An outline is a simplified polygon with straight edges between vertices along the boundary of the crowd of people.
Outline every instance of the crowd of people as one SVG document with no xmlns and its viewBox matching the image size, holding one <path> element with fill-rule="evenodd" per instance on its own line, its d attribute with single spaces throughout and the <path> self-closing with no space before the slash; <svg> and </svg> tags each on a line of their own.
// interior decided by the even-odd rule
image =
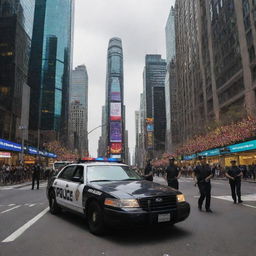
<svg viewBox="0 0 256 256">
<path fill-rule="evenodd" d="M 13 165 L 3 164 L 0 168 L 0 185 L 8 185 L 17 184 L 29 181 L 31 181 L 33 176 L 33 173 L 35 169 L 35 165 L 20 165 L 22 164 L 17 165 Z M 45 179 L 48 177 L 49 173 L 50 170 L 41 166 L 39 166 L 39 178 L 41 179 Z"/>
<path fill-rule="evenodd" d="M 251 164 L 253 165 L 239 165 L 238 168 L 242 171 L 243 175 L 243 179 L 248 180 L 246 179 L 250 179 L 256 181 L 256 164 Z M 218 164 L 214 164 L 209 166 L 212 170 L 215 178 L 226 178 L 225 174 L 229 169 L 231 167 L 225 166 L 227 167 L 224 167 Z M 179 166 L 181 173 L 182 177 L 192 177 L 193 171 L 196 167 L 196 165 L 189 165 L 185 166 Z M 166 167 L 160 166 L 161 167 L 156 167 L 152 166 L 152 171 L 154 176 L 162 177 L 165 176 L 166 171 Z M 144 173 L 144 169 L 136 169 L 136 171 L 141 175 L 145 174 Z"/>
</svg>

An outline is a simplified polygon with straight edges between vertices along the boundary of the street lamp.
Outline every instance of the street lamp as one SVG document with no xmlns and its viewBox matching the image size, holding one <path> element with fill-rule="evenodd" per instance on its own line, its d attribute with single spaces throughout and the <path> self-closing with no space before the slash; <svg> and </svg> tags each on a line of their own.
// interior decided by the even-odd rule
<svg viewBox="0 0 256 256">
<path fill-rule="evenodd" d="M 19 128 L 19 130 L 21 130 L 22 143 L 21 150 L 21 162 L 23 165 L 24 159 L 24 131 L 28 128 L 26 126 L 22 125 L 20 125 Z"/>
<path fill-rule="evenodd" d="M 88 132 L 87 133 L 87 140 L 90 141 L 88 139 L 88 135 L 97 129 L 103 127 L 107 125 L 108 124 L 103 124 L 101 125 L 100 125 L 94 128 Z"/>
<path fill-rule="evenodd" d="M 88 132 L 87 131 L 87 135 L 88 135 L 95 130 L 101 127 L 103 127 L 107 125 L 108 124 L 102 124 L 104 125 L 100 125 L 94 128 Z"/>
</svg>

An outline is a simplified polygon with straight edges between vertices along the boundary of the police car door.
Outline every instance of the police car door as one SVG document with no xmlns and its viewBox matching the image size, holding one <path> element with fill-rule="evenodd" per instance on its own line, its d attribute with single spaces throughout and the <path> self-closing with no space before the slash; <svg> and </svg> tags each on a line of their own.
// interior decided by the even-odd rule
<svg viewBox="0 0 256 256">
<path fill-rule="evenodd" d="M 53 185 L 55 189 L 55 191 L 57 203 L 66 207 L 69 207 L 69 202 L 73 200 L 73 193 L 69 186 L 75 170 L 76 165 L 70 165 L 72 166 L 68 166 L 63 169 L 56 180 L 54 181 Z"/>
<path fill-rule="evenodd" d="M 73 176 L 70 183 L 69 184 L 69 188 L 73 193 L 73 200 L 68 202 L 69 206 L 69 208 L 78 212 L 83 213 L 83 204 L 82 206 L 83 201 L 82 200 L 84 184 L 84 166 L 80 165 L 77 165 L 74 172 Z"/>
</svg>

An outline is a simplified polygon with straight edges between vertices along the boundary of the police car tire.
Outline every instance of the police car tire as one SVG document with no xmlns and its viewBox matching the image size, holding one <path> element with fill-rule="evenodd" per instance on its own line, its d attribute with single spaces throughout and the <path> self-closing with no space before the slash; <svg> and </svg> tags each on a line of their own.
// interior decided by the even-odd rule
<svg viewBox="0 0 256 256">
<path fill-rule="evenodd" d="M 104 219 L 102 210 L 97 202 L 94 201 L 90 203 L 88 209 L 88 224 L 90 232 L 96 235 L 103 235 L 105 230 L 104 229 L 105 225 L 104 224 Z"/>
<path fill-rule="evenodd" d="M 49 206 L 51 214 L 58 214 L 61 210 L 61 209 L 57 203 L 55 193 L 52 189 L 49 194 Z"/>
</svg>

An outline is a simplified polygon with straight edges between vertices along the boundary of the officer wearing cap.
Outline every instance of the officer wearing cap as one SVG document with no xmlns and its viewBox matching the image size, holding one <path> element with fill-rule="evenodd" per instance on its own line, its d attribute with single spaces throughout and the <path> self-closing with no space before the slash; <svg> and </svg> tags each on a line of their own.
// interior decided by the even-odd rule
<svg viewBox="0 0 256 256">
<path fill-rule="evenodd" d="M 167 179 L 168 185 L 169 186 L 173 188 L 178 190 L 179 189 L 179 185 L 178 180 L 179 179 L 181 175 L 181 171 L 180 170 L 175 164 L 175 160 L 174 158 L 170 158 L 169 160 L 169 164 L 165 171 L 167 175 Z"/>
<path fill-rule="evenodd" d="M 232 165 L 229 169 L 225 174 L 226 176 L 229 180 L 229 182 L 231 190 L 232 197 L 234 201 L 234 204 L 236 204 L 238 198 L 238 203 L 242 203 L 243 202 L 241 199 L 241 178 L 243 175 L 242 171 L 236 166 L 236 161 L 232 159 L 231 164 Z"/>
<path fill-rule="evenodd" d="M 210 179 L 214 176 L 210 167 L 206 162 L 205 158 L 199 156 L 200 165 L 196 166 L 193 173 L 193 178 L 196 179 L 196 183 L 198 186 L 200 194 L 200 197 L 198 201 L 198 208 L 201 212 L 204 200 L 206 199 L 205 206 L 206 212 L 212 212 L 211 207 L 210 209 L 211 195 L 211 184 Z"/>
</svg>

